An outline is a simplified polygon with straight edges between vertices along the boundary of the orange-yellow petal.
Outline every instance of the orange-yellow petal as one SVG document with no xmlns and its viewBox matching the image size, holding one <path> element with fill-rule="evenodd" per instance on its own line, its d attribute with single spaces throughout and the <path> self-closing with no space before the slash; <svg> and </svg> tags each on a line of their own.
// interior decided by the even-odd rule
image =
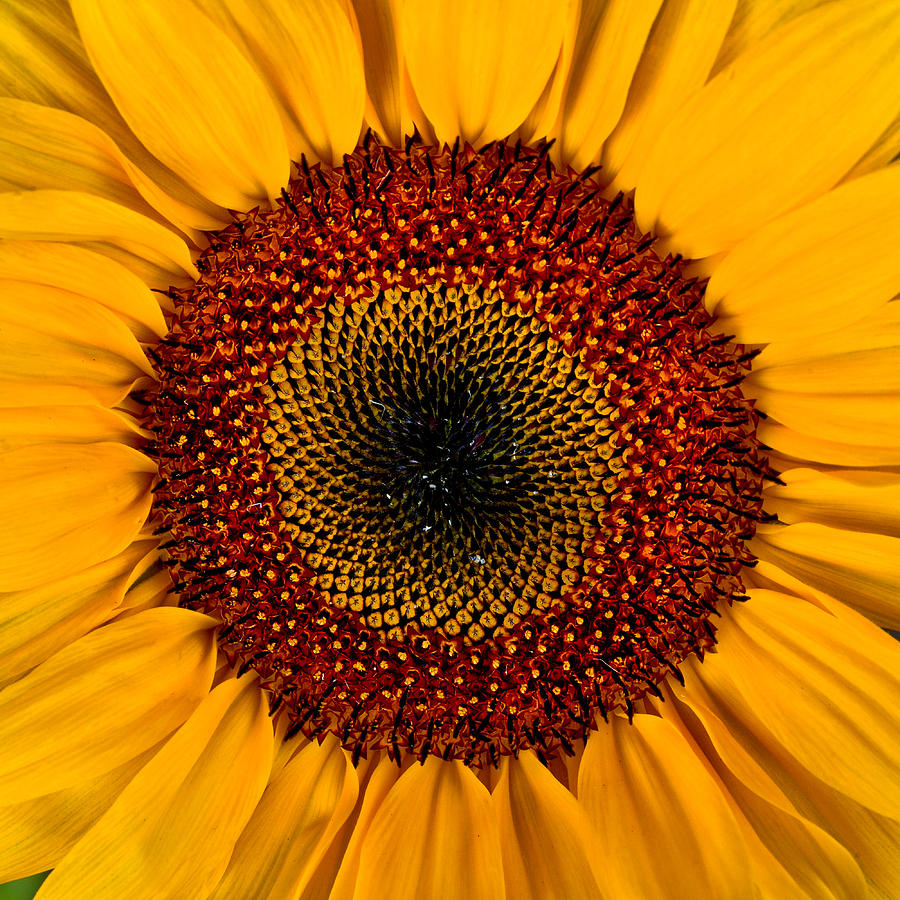
<svg viewBox="0 0 900 900">
<path fill-rule="evenodd" d="M 289 177 L 289 158 L 283 127 L 268 89 L 248 61 L 221 30 L 194 5 L 157 0 L 141 0 L 124 5 L 112 0 L 74 0 L 72 7 L 85 47 L 96 71 L 129 127 L 158 159 L 211 201 L 229 209 L 248 210 L 265 198 L 276 196 Z"/>
<path fill-rule="evenodd" d="M 0 237 L 27 240 L 91 243 L 104 248 L 118 249 L 133 254 L 150 263 L 172 273 L 171 280 L 184 276 L 195 277 L 197 273 L 185 242 L 172 231 L 155 221 L 107 199 L 76 191 L 42 189 L 33 191 L 0 193 Z"/>
<path fill-rule="evenodd" d="M 751 589 L 749 601 L 724 616 L 719 628 L 717 653 L 708 655 L 702 664 L 692 658 L 682 665 L 686 680 L 695 679 L 705 694 L 700 699 L 728 721 L 737 721 L 738 727 L 774 755 L 790 759 L 830 787 L 883 816 L 900 816 L 900 721 L 895 702 L 900 682 L 900 648 L 889 643 L 864 640 L 863 633 L 806 600 L 774 591 Z"/>
<path fill-rule="evenodd" d="M 751 544 L 752 551 L 761 559 L 772 562 L 789 573 L 858 610 L 880 625 L 895 628 L 900 627 L 900 573 L 897 568 L 897 560 L 900 556 L 900 538 L 871 533 L 843 530 L 812 522 L 760 529 Z"/>
<path fill-rule="evenodd" d="M 204 10 L 229 36 L 255 68 L 278 104 L 287 135 L 290 158 L 298 161 L 302 152 L 331 165 L 340 165 L 343 154 L 352 152 L 360 137 L 365 101 L 365 84 L 361 52 L 345 4 L 339 0 L 306 0 L 302 4 L 286 0 L 216 0 L 204 4 Z"/>
<path fill-rule="evenodd" d="M 376 812 L 362 842 L 354 900 L 457 900 L 505 900 L 497 825 L 488 791 L 471 770 L 458 761 L 445 761 L 430 755 L 422 765 L 415 764 L 404 772 Z"/>
<path fill-rule="evenodd" d="M 121 401 L 138 380 L 152 376 L 153 370 L 133 334 L 113 313 L 88 298 L 65 290 L 22 282 L 0 281 L 0 326 L 3 330 L 3 340 L 0 344 L 0 406 L 62 405 L 96 403 L 111 406 Z"/>
<path fill-rule="evenodd" d="M 87 444 L 102 442 L 116 442 L 137 448 L 148 435 L 129 417 L 114 410 L 92 405 L 81 406 L 0 408 L 0 454 L 37 444 L 53 443 L 58 444 L 68 443 Z"/>
<path fill-rule="evenodd" d="M 846 530 L 884 534 L 900 538 L 900 475 L 887 472 L 863 470 L 833 470 L 827 472 L 809 468 L 794 468 L 781 473 L 780 477 L 784 484 L 776 484 L 764 490 L 765 511 L 777 514 L 782 522 L 793 524 L 810 522 Z"/>
<path fill-rule="evenodd" d="M 638 713 L 631 724 L 617 716 L 589 736 L 579 770 L 577 794 L 597 831 L 604 879 L 603 886 L 611 899 L 671 900 L 676 885 L 681 897 L 727 897 L 731 900 L 755 897 L 748 860 L 740 830 L 724 793 L 708 771 L 704 763 L 675 727 L 663 718 Z"/>
<path fill-rule="evenodd" d="M 183 608 L 152 609 L 129 619 L 98 628 L 58 652 L 35 669 L 0 692 L 0 795 L 8 804 L 76 786 L 117 767 L 141 753 L 181 725 L 208 691 L 215 665 L 214 620 Z"/>
<path fill-rule="evenodd" d="M 691 683 L 679 692 L 681 699 L 669 696 L 664 711 L 667 720 L 693 740 L 732 799 L 732 807 L 751 860 L 752 880 L 763 896 L 789 900 L 807 900 L 811 897 L 823 897 L 832 900 L 858 900 L 866 895 L 864 876 L 850 852 L 826 831 L 801 815 L 767 771 L 762 761 L 756 759 L 714 714 L 700 704 L 691 703 Z"/>
<path fill-rule="evenodd" d="M 787 23 L 737 59 L 684 105 L 660 135 L 641 173 L 635 204 L 641 227 L 671 237 L 675 248 L 686 256 L 703 257 L 728 249 L 771 219 L 820 195 L 835 185 L 878 138 L 896 116 L 900 97 L 900 6 L 881 0 L 851 0 L 822 6 Z"/>
<path fill-rule="evenodd" d="M 802 339 L 826 331 L 837 330 L 866 316 L 887 302 L 897 291 L 900 284 L 900 256 L 895 249 L 895 237 L 900 231 L 900 164 L 844 184 L 806 205 L 773 220 L 741 242 L 716 265 L 706 291 L 706 306 L 718 317 L 722 331 L 735 334 L 739 342 L 754 343 Z"/>
<path fill-rule="evenodd" d="M 438 140 L 452 144 L 458 135 L 475 146 L 509 135 L 523 122 L 541 94 L 559 54 L 566 18 L 566 6 L 554 0 L 500 0 L 487 4 L 472 0 L 410 0 L 403 8 L 402 35 L 410 77 L 420 105 L 434 127 Z"/>
<path fill-rule="evenodd" d="M 400 776 L 400 768 L 383 754 L 375 761 L 371 775 L 363 788 L 362 799 L 353 830 L 349 838 L 328 896 L 328 900 L 353 900 L 360 861 L 360 854 L 366 835 L 377 812 Z"/>
<path fill-rule="evenodd" d="M 14 190 L 48 188 L 79 190 L 102 196 L 147 215 L 154 213 L 130 182 L 125 171 L 110 151 L 112 142 L 100 129 L 85 120 L 66 112 L 11 98 L 0 97 L 0 190 Z"/>
<path fill-rule="evenodd" d="M 585 811 L 566 788 L 538 760 L 532 751 L 525 751 L 516 759 L 503 760 L 498 784 L 492 794 L 493 813 L 499 823 L 503 867 L 507 897 L 517 900 L 554 900 L 561 897 L 574 897 L 597 900 L 604 896 L 600 887 L 605 881 L 605 866 L 601 856 L 601 845 Z"/>
<path fill-rule="evenodd" d="M 156 752 L 158 747 L 153 747 L 111 771 L 67 789 L 10 805 L 0 805 L 0 884 L 49 870 L 56 866 L 88 829 L 99 819 L 134 776 Z"/>
<path fill-rule="evenodd" d="M 139 340 L 150 341 L 166 335 L 167 327 L 157 298 L 140 279 L 127 269 L 105 256 L 70 244 L 51 242 L 7 240 L 0 243 L 0 278 L 12 281 L 24 281 L 58 288 L 89 297 L 113 312 L 129 327 Z"/>
<path fill-rule="evenodd" d="M 713 73 L 717 74 L 744 52 L 760 43 L 770 33 L 791 20 L 832 0 L 739 0 L 735 13 L 715 63 Z"/>
<path fill-rule="evenodd" d="M 406 136 L 412 134 L 416 126 L 423 133 L 426 121 L 410 83 L 402 42 L 402 0 L 353 0 L 353 6 L 364 50 L 363 56 L 367 93 L 365 120 L 393 146 L 401 146 Z"/>
<path fill-rule="evenodd" d="M 334 837 L 354 807 L 358 791 L 358 779 L 348 756 L 332 735 L 321 745 L 314 741 L 306 744 L 267 787 L 260 802 L 238 841 L 226 872 L 211 896 L 212 900 L 279 900 L 284 897 L 296 897 L 306 887 Z"/>
<path fill-rule="evenodd" d="M 634 188 L 642 165 L 649 154 L 658 135 L 678 107 L 705 83 L 735 10 L 737 0 L 671 0 L 665 4 L 656 20 L 633 78 L 624 111 L 615 129 L 603 145 L 601 178 L 626 191 Z"/>
<path fill-rule="evenodd" d="M 88 444 L 40 444 L 3 454 L 0 478 L 0 591 L 22 590 L 68 576 L 122 552 L 137 536 L 150 508 L 150 485 L 157 469 L 147 457 L 132 448 L 112 443 Z"/>
<path fill-rule="evenodd" d="M 213 690 L 175 734 L 126 787 L 100 820 L 84 835 L 41 887 L 47 900 L 70 900 L 74 897 L 111 898 L 206 898 L 224 871 L 237 838 L 250 817 L 266 785 L 273 752 L 272 729 L 262 692 L 255 677 L 228 680 Z"/>
<path fill-rule="evenodd" d="M 830 440 L 805 433 L 794 428 L 790 428 L 772 420 L 763 420 L 758 424 L 757 435 L 760 441 L 785 456 L 800 461 L 812 461 L 829 465 L 871 467 L 900 465 L 900 444 L 863 445 L 852 442 L 852 433 L 845 434 L 846 440 Z"/>
<path fill-rule="evenodd" d="M 616 126 L 623 111 L 634 74 L 644 49 L 653 23 L 661 6 L 661 0 L 584 0 L 580 5 L 577 36 L 560 114 L 551 134 L 559 140 L 555 152 L 563 162 L 580 171 L 598 160 L 603 143 Z"/>
<path fill-rule="evenodd" d="M 152 546 L 152 542 L 136 542 L 116 556 L 63 579 L 25 590 L 0 594 L 0 682 L 5 682 L 28 671 L 112 616 L 122 601 L 136 567 Z"/>
</svg>

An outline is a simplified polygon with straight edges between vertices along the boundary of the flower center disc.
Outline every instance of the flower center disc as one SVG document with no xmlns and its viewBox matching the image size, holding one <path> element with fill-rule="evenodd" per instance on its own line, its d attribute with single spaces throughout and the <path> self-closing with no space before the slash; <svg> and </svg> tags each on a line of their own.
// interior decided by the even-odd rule
<svg viewBox="0 0 900 900">
<path fill-rule="evenodd" d="M 273 210 L 237 214 L 196 263 L 202 276 L 190 290 L 172 292 L 177 304 L 169 336 L 155 351 L 160 384 L 146 411 L 160 473 L 154 507 L 180 603 L 221 618 L 220 645 L 236 666 L 256 669 L 292 733 L 334 732 L 357 758 L 369 749 L 457 758 L 478 766 L 530 747 L 546 758 L 586 737 L 597 716 L 619 708 L 628 712 L 690 653 L 702 654 L 716 642 L 710 618 L 719 603 L 743 598 L 739 568 L 752 560 L 742 546 L 760 517 L 760 481 L 769 473 L 755 437 L 756 415 L 739 390 L 752 355 L 708 331 L 701 284 L 686 278 L 679 258 L 660 258 L 635 226 L 628 198 L 604 199 L 588 176 L 571 177 L 553 169 L 545 147 L 430 148 L 411 140 L 402 151 L 383 147 L 370 136 L 339 170 L 302 166 Z"/>
</svg>

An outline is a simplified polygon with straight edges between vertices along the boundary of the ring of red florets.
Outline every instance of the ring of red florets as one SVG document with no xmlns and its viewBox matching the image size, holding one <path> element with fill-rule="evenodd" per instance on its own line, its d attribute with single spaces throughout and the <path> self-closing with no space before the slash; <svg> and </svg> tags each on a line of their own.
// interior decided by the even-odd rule
<svg viewBox="0 0 900 900">
<path fill-rule="evenodd" d="M 708 331 L 701 283 L 686 277 L 680 258 L 656 256 L 653 239 L 636 230 L 629 198 L 604 199 L 587 172 L 573 178 L 551 166 L 547 145 L 536 149 L 496 142 L 479 151 L 458 145 L 437 150 L 410 139 L 404 149 L 385 148 L 370 137 L 338 170 L 302 165 L 274 209 L 237 214 L 196 263 L 201 275 L 192 289 L 171 292 L 177 305 L 169 336 L 154 349 L 160 388 L 149 400 L 147 420 L 156 437 L 148 449 L 160 466 L 154 509 L 181 604 L 221 618 L 220 644 L 237 668 L 254 668 L 273 697 L 272 711 L 289 718 L 289 733 L 335 733 L 356 757 L 382 747 L 394 758 L 433 753 L 481 766 L 528 747 L 547 757 L 573 748 L 612 709 L 628 711 L 693 652 L 701 656 L 716 643 L 711 618 L 720 604 L 743 599 L 739 569 L 752 561 L 744 546 L 761 516 L 761 481 L 770 474 L 755 437 L 756 414 L 739 389 L 752 355 Z M 608 376 L 603 389 L 616 410 L 616 439 L 629 447 L 628 462 L 600 534 L 582 560 L 582 577 L 563 603 L 525 617 L 512 628 L 480 644 L 422 628 L 389 639 L 348 608 L 334 608 L 310 584 L 311 573 L 284 530 L 270 457 L 260 436 L 269 421 L 263 395 L 271 373 L 294 344 L 308 339 L 324 305 L 349 305 L 378 291 L 437 283 L 463 288 L 480 284 L 539 319 L 570 353 L 601 361 Z"/>
</svg>

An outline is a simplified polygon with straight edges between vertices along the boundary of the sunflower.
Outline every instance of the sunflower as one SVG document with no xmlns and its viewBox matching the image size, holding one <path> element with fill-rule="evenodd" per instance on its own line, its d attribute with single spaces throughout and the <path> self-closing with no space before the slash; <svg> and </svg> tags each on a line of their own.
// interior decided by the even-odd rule
<svg viewBox="0 0 900 900">
<path fill-rule="evenodd" d="M 0 276 L 3 280 L 0 363 L 0 881 L 52 870 L 38 897 L 516 900 L 900 897 L 900 780 L 896 643 L 883 629 L 900 627 L 900 304 L 893 302 L 900 276 L 900 5 L 894 0 L 580 0 L 197 0 L 6 0 L 0 11 Z"/>
</svg>

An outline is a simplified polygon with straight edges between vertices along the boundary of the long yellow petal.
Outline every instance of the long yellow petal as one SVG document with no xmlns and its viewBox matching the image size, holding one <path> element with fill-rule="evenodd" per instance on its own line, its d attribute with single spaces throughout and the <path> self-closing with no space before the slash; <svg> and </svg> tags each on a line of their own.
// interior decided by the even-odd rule
<svg viewBox="0 0 900 900">
<path fill-rule="evenodd" d="M 505 900 L 503 874 L 499 865 L 500 847 L 495 813 L 492 809 L 488 792 L 471 770 L 458 761 L 446 762 L 430 755 L 423 765 L 415 764 L 403 773 L 375 814 L 363 840 L 354 900 L 418 900 L 424 896 L 434 900 Z"/>
<path fill-rule="evenodd" d="M 776 513 L 781 521 L 791 524 L 810 522 L 847 530 L 883 534 L 900 537 L 900 474 L 876 471 L 834 470 L 827 472 L 806 468 L 794 468 L 781 473 L 780 477 L 784 484 L 775 484 L 764 491 L 764 504 L 767 512 Z"/>
<path fill-rule="evenodd" d="M 688 900 L 699 897 L 727 897 L 731 900 L 755 897 L 747 856 L 740 831 L 725 794 L 706 769 L 704 763 L 671 723 L 660 717 L 638 713 L 631 724 L 617 716 L 588 738 L 579 772 L 577 794 L 596 829 L 603 854 L 604 886 L 613 900 L 627 900 L 638 897 L 644 900 Z"/>
<path fill-rule="evenodd" d="M 582 0 L 576 41 L 559 119 L 550 134 L 559 140 L 555 151 L 562 162 L 580 170 L 597 161 L 603 144 L 620 119 L 633 77 L 654 21 L 661 6 L 661 0 Z"/>
<path fill-rule="evenodd" d="M 772 420 L 760 421 L 757 430 L 757 436 L 761 442 L 787 457 L 800 461 L 798 465 L 808 461 L 839 466 L 875 467 L 900 465 L 900 444 L 892 444 L 888 441 L 881 445 L 864 445 L 852 442 L 852 434 L 848 433 L 844 437 L 850 440 L 831 440 L 808 434 L 794 428 L 790 428 Z"/>
<path fill-rule="evenodd" d="M 137 448 L 148 435 L 130 417 L 102 406 L 81 406 L 0 408 L 0 454 L 37 444 L 45 444 L 114 442 Z"/>
<path fill-rule="evenodd" d="M 140 279 L 127 269 L 107 257 L 70 244 L 50 242 L 9 240 L 0 242 L 0 278 L 16 281 L 24 281 L 64 289 L 90 298 L 116 313 L 140 340 L 149 342 L 166 335 L 167 327 L 157 298 Z"/>
<path fill-rule="evenodd" d="M 102 196 L 147 215 L 154 213 L 130 182 L 123 168 L 109 151 L 112 142 L 95 126 L 69 113 L 3 96 L 0 100 L 0 190 L 11 190 L 49 188 L 78 190 Z"/>
<path fill-rule="evenodd" d="M 761 395 L 761 390 L 824 394 L 888 394 L 900 391 L 900 375 L 896 364 L 900 353 L 900 303 L 885 303 L 859 320 L 840 328 L 805 339 L 778 341 L 766 347 L 755 360 L 753 371 L 748 379 L 749 388 Z"/>
<path fill-rule="evenodd" d="M 225 874 L 211 896 L 211 900 L 279 900 L 284 897 L 297 897 L 309 882 L 332 840 L 354 807 L 358 791 L 358 780 L 347 754 L 332 735 L 324 743 L 310 742 L 294 757 L 268 786 L 258 806 L 239 839 Z"/>
<path fill-rule="evenodd" d="M 42 404 L 79 404 L 97 402 L 110 406 L 120 402 L 138 380 L 152 376 L 153 370 L 137 341 L 123 322 L 108 310 L 88 298 L 59 289 L 26 283 L 0 281 L 0 320 L 3 330 L 3 341 L 0 345 L 0 406 L 26 406 Z"/>
<path fill-rule="evenodd" d="M 0 183 L 4 190 L 35 189 L 64 189 L 77 190 L 101 196 L 160 221 L 167 220 L 197 241 L 198 228 L 220 228 L 228 221 L 226 216 L 214 217 L 170 195 L 148 175 L 126 157 L 109 136 L 93 123 L 72 113 L 13 98 L 0 98 L 0 132 L 8 136 L 0 142 Z"/>
<path fill-rule="evenodd" d="M 245 210 L 278 193 L 289 177 L 289 158 L 283 128 L 268 89 L 233 43 L 196 6 L 162 0 L 140 0 L 124 6 L 114 0 L 74 0 L 72 7 L 85 46 L 96 71 L 128 125 L 155 156 L 211 201 L 229 209 Z"/>
<path fill-rule="evenodd" d="M 816 197 L 833 187 L 866 152 L 895 117 L 900 97 L 900 7 L 884 0 L 851 0 L 822 6 L 788 23 L 737 59 L 683 106 L 659 137 L 641 175 L 635 200 L 640 227 L 671 237 L 675 249 L 697 259 L 728 249 L 771 219 Z"/>
<path fill-rule="evenodd" d="M 686 679 L 694 678 L 726 717 L 740 723 L 739 728 L 775 755 L 787 756 L 825 784 L 881 815 L 897 817 L 900 812 L 900 721 L 895 702 L 900 682 L 900 647 L 865 640 L 845 622 L 805 600 L 774 591 L 751 589 L 750 600 L 723 617 L 718 634 L 718 653 L 708 655 L 702 664 L 692 658 L 682 666 Z"/>
<path fill-rule="evenodd" d="M 352 0 L 364 50 L 364 66 L 367 91 L 366 119 L 392 146 L 401 146 L 406 136 L 412 134 L 415 127 L 424 132 L 425 118 L 410 84 L 402 42 L 402 0 Z"/>
<path fill-rule="evenodd" d="M 499 823 L 507 897 L 517 900 L 554 900 L 561 897 L 577 897 L 586 900 L 599 900 L 606 875 L 600 841 L 585 811 L 570 792 L 537 759 L 533 752 L 525 751 L 516 759 L 504 760 L 499 781 L 492 794 L 493 812 Z"/>
<path fill-rule="evenodd" d="M 717 74 L 744 52 L 762 42 L 772 31 L 803 14 L 832 0 L 739 0 L 734 16 L 714 66 L 713 73 Z"/>
<path fill-rule="evenodd" d="M 156 468 L 148 458 L 132 448 L 112 443 L 89 444 L 41 444 L 4 454 L 0 477 L 0 590 L 8 591 L 25 589 L 73 574 L 122 552 L 137 536 L 150 508 L 149 488 Z"/>
<path fill-rule="evenodd" d="M 212 619 L 179 607 L 147 611 L 129 619 L 99 628 L 64 648 L 27 675 L 0 691 L 0 795 L 10 804 L 79 785 L 118 766 L 146 750 L 181 725 L 207 692 L 212 678 L 215 656 Z"/>
<path fill-rule="evenodd" d="M 566 20 L 566 6 L 554 0 L 500 0 L 486 5 L 475 0 L 411 0 L 404 5 L 402 34 L 409 72 L 419 102 L 434 127 L 438 140 L 452 144 L 458 135 L 475 146 L 509 135 L 523 122 L 541 94 L 559 54 Z"/>
<path fill-rule="evenodd" d="M 895 628 L 900 627 L 900 573 L 897 568 L 897 560 L 900 553 L 900 538 L 839 529 L 811 522 L 760 529 L 751 544 L 751 549 L 759 558 L 772 562 L 802 580 L 858 610 L 882 626 Z"/>
<path fill-rule="evenodd" d="M 353 900 L 356 882 L 359 870 L 361 849 L 374 817 L 400 776 L 400 768 L 383 754 L 376 760 L 371 774 L 362 791 L 362 802 L 351 834 L 349 838 L 328 896 L 329 900 Z"/>
<path fill-rule="evenodd" d="M 105 812 L 127 784 L 157 751 L 158 744 L 113 770 L 73 787 L 18 803 L 0 806 L 0 884 L 54 868 L 82 836 Z"/>
<path fill-rule="evenodd" d="M 272 759 L 273 737 L 267 708 L 255 677 L 228 680 L 212 691 L 177 732 L 125 788 L 106 813 L 71 850 L 41 888 L 48 900 L 71 900 L 74 896 L 107 900 L 122 898 L 206 898 L 224 871 L 236 841 L 263 793 Z"/>
<path fill-rule="evenodd" d="M 103 198 L 77 191 L 46 190 L 0 193 L 0 237 L 25 240 L 76 242 L 93 242 L 130 252 L 172 273 L 172 280 L 184 275 L 194 278 L 197 274 L 185 242 L 166 227 L 138 213 Z"/>
<path fill-rule="evenodd" d="M 662 7 L 633 78 L 624 111 L 618 124 L 603 146 L 601 178 L 612 181 L 617 189 L 627 191 L 636 187 L 640 170 L 660 132 L 677 108 L 705 83 L 735 10 L 738 0 L 671 0 Z"/>
<path fill-rule="evenodd" d="M 127 587 L 139 562 L 150 550 L 153 542 L 136 542 L 118 555 L 66 578 L 26 590 L 0 594 L 0 682 L 5 682 L 26 672 L 111 617 L 124 598 Z"/>
<path fill-rule="evenodd" d="M 715 715 L 700 704 L 692 703 L 690 684 L 679 699 L 668 695 L 664 712 L 666 719 L 696 743 L 733 801 L 732 807 L 741 828 L 753 870 L 752 881 L 762 896 L 790 900 L 808 900 L 812 897 L 830 900 L 858 900 L 866 895 L 864 875 L 849 851 L 825 830 L 800 814 L 760 761 L 756 759 Z"/>
<path fill-rule="evenodd" d="M 879 170 L 885 167 L 900 155 L 900 115 L 899 113 L 878 140 L 845 177 L 845 181 L 857 178 Z"/>
<path fill-rule="evenodd" d="M 361 53 L 344 3 L 339 0 L 306 0 L 302 4 L 285 0 L 216 0 L 204 4 L 204 10 L 229 36 L 253 65 L 279 105 L 287 134 L 290 157 L 298 161 L 302 152 L 331 165 L 339 165 L 344 154 L 352 152 L 360 137 L 365 101 L 365 83 Z"/>
<path fill-rule="evenodd" d="M 900 164 L 845 184 L 806 205 L 772 221 L 741 242 L 716 265 L 705 294 L 707 306 L 717 317 L 723 330 L 736 335 L 739 342 L 754 343 L 802 339 L 851 324 L 882 306 L 895 294 L 900 283 L 900 255 L 896 251 L 895 235 L 900 233 Z"/>
<path fill-rule="evenodd" d="M 709 758 L 718 758 L 741 783 L 775 807 L 783 808 L 785 795 L 798 813 L 827 832 L 848 850 L 862 869 L 873 897 L 892 898 L 900 891 L 900 821 L 877 814 L 804 768 L 776 741 L 758 733 L 755 716 L 767 717 L 764 709 L 748 719 L 719 696 L 707 690 L 701 674 L 715 658 L 709 656 L 701 668 L 692 664 L 690 671 L 685 670 L 686 688 L 675 690 L 701 724 L 714 748 Z M 810 605 L 813 617 L 827 623 L 833 638 L 839 632 L 841 644 L 852 648 L 850 658 L 856 661 L 867 653 L 880 661 L 897 659 L 896 641 L 860 615 L 834 601 L 824 607 L 832 612 L 823 612 L 805 600 L 793 601 Z M 834 659 L 845 659 L 840 649 L 815 647 L 815 656 L 840 675 L 840 667 L 834 667 Z M 813 730 L 828 744 L 832 738 L 823 731 L 823 715 L 808 720 Z M 789 857 L 790 848 L 781 848 L 781 857 L 794 871 L 805 862 L 796 855 Z M 847 881 L 836 873 L 828 888 L 834 892 L 840 886 L 847 887 Z M 825 725 L 844 709 L 839 705 L 824 712 Z M 836 748 L 852 758 L 854 741 Z M 867 691 L 861 684 L 862 702 L 866 701 Z M 796 728 L 796 718 L 789 727 Z M 850 897 L 861 896 L 857 890 Z M 761 825 L 772 825 L 771 819 Z"/>
</svg>

